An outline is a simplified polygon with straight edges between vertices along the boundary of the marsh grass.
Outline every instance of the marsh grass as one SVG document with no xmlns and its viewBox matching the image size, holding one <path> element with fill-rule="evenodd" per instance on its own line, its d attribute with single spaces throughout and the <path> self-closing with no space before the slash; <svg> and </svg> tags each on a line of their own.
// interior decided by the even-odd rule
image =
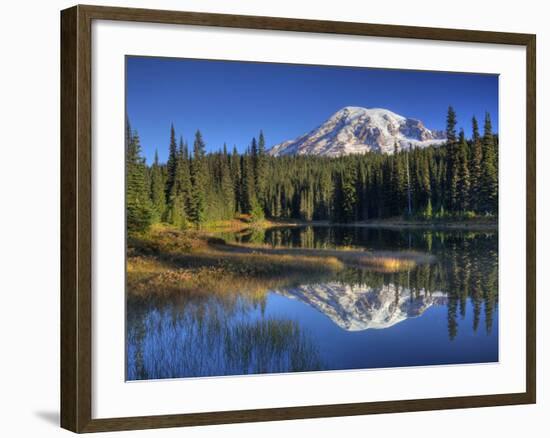
<svg viewBox="0 0 550 438">
<path fill-rule="evenodd" d="M 269 289 L 295 285 L 307 278 L 314 280 L 320 280 L 330 272 L 335 272 L 339 270 L 339 264 L 333 269 L 329 261 L 328 269 L 326 264 L 319 265 L 311 264 L 305 266 L 309 271 L 301 271 L 299 266 L 293 265 L 292 270 L 284 271 L 289 262 L 296 263 L 290 256 L 270 265 L 263 263 L 250 266 L 252 262 L 251 257 L 238 258 L 238 262 L 226 260 L 220 261 L 215 259 L 201 258 L 202 266 L 195 259 L 191 265 L 177 268 L 177 264 L 162 262 L 155 258 L 138 256 L 129 258 L 127 262 L 127 283 L 129 295 L 146 296 L 152 294 L 160 296 L 171 295 L 175 293 L 182 293 L 188 296 L 211 294 L 224 294 L 239 293 L 251 296 L 262 295 Z M 212 265 L 206 264 L 212 261 Z"/>
<path fill-rule="evenodd" d="M 162 308 L 155 308 L 131 325 L 128 335 L 127 355 L 128 359 L 128 380 L 227 375 L 308 371 L 322 369 L 322 365 L 319 353 L 309 334 L 301 329 L 296 322 L 291 320 L 270 318 L 256 319 L 249 313 L 229 313 L 211 303 L 206 309 L 202 306 L 189 305 L 175 317 L 170 311 Z"/>
<path fill-rule="evenodd" d="M 228 252 L 234 252 L 242 254 L 246 254 L 278 256 L 307 257 L 318 259 L 335 259 L 346 265 L 376 269 L 378 269 L 383 272 L 397 272 L 411 269 L 420 264 L 426 264 L 434 261 L 434 257 L 430 255 L 414 251 L 378 251 L 374 252 L 361 250 L 350 246 L 339 247 L 335 249 L 291 248 L 277 247 L 273 247 L 263 244 L 257 245 L 233 243 L 217 242 L 212 242 L 213 246 L 224 249 Z"/>
<path fill-rule="evenodd" d="M 181 231 L 162 225 L 156 225 L 147 234 L 130 236 L 128 240 L 127 283 L 129 294 L 138 296 L 157 295 L 169 295 L 175 293 L 183 293 L 187 295 L 241 293 L 261 295 L 270 289 L 293 286 L 305 281 L 312 282 L 319 281 L 343 270 L 345 266 L 351 266 L 371 269 L 380 272 L 397 272 L 414 268 L 418 264 L 431 262 L 431 256 L 415 252 L 370 252 L 351 247 L 333 249 L 275 248 L 262 244 L 247 244 L 229 243 L 204 231 L 185 230 Z"/>
<path fill-rule="evenodd" d="M 343 263 L 334 257 L 314 257 L 303 255 L 241 253 L 218 248 L 224 241 L 212 238 L 198 232 L 182 232 L 158 227 L 146 235 L 139 237 L 134 236 L 129 243 L 127 263 L 127 284 L 129 294 L 143 296 L 151 294 L 166 295 L 178 292 L 190 295 L 240 292 L 254 295 L 266 292 L 269 288 L 293 285 L 305 279 L 320 279 L 343 269 Z"/>
</svg>

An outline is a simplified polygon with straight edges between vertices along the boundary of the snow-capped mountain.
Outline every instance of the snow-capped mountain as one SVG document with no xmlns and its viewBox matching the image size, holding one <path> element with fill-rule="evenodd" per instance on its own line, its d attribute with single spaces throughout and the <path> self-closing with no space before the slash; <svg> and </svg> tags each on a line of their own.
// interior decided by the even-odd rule
<svg viewBox="0 0 550 438">
<path fill-rule="evenodd" d="M 272 147 L 268 152 L 271 156 L 292 155 L 319 155 L 332 157 L 351 154 L 364 153 L 370 151 L 385 153 L 393 153 L 396 142 L 399 150 L 411 147 L 424 147 L 445 142 L 444 133 L 427 129 L 421 121 L 401 116 L 386 109 L 374 108 L 370 109 L 359 107 L 345 107 L 337 112 L 316 129 L 293 140 L 286 141 Z"/>
<path fill-rule="evenodd" d="M 342 329 L 349 331 L 359 331 L 369 329 L 380 329 L 387 328 L 407 319 L 420 316 L 429 308 L 434 305 L 446 305 L 447 297 L 445 293 L 437 291 L 429 293 L 423 289 L 419 295 L 411 296 L 410 289 L 391 284 L 375 288 L 364 285 L 351 286 L 343 283 L 331 282 L 333 283 L 304 285 L 274 292 L 288 297 L 298 299 L 323 313 Z"/>
</svg>

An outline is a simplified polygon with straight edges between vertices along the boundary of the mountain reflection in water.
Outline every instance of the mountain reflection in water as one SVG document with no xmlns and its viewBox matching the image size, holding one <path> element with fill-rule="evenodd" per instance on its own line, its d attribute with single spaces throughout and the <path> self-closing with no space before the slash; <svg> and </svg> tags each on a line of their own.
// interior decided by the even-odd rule
<svg viewBox="0 0 550 438">
<path fill-rule="evenodd" d="M 359 229 L 330 227 L 317 228 L 271 229 L 259 236 L 234 235 L 235 240 L 245 241 L 250 238 L 275 246 L 326 248 L 343 245 L 376 250 L 411 249 L 433 254 L 436 261 L 403 272 L 383 273 L 361 268 L 348 268 L 325 279 L 304 280 L 286 287 L 276 286 L 252 295 L 241 291 L 223 295 L 206 293 L 200 296 L 179 295 L 147 298 L 127 297 L 127 380 L 230 375 L 446 364 L 498 362 L 498 234 L 486 232 L 449 232 Z"/>
<path fill-rule="evenodd" d="M 433 305 L 446 305 L 448 296 L 442 292 L 435 292 L 431 293 L 423 291 L 417 296 L 413 296 L 410 290 L 394 284 L 385 285 L 379 288 L 373 288 L 363 285 L 349 285 L 341 283 L 318 284 L 306 285 L 286 290 L 274 291 L 282 295 L 298 299 L 323 313 L 342 329 L 350 331 L 357 331 L 369 329 L 382 329 L 390 327 L 406 319 L 422 315 L 426 309 Z"/>
</svg>

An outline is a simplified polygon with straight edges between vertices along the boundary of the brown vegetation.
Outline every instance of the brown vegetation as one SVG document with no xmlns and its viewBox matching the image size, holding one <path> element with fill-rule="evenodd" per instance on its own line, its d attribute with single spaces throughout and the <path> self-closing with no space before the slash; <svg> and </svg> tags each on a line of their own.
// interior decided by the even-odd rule
<svg viewBox="0 0 550 438">
<path fill-rule="evenodd" d="M 188 231 L 183 232 L 163 227 L 155 227 L 151 232 L 141 237 L 131 237 L 128 242 L 127 276 L 128 290 L 131 294 L 143 295 L 151 293 L 164 294 L 177 291 L 192 293 L 256 292 L 265 291 L 268 287 L 280 287 L 294 283 L 305 278 L 318 278 L 342 270 L 343 264 L 334 257 L 320 257 L 242 253 L 227 251 L 217 247 L 221 241 L 198 232 Z"/>
<path fill-rule="evenodd" d="M 430 256 L 413 252 L 371 252 L 348 248 L 335 249 L 273 248 L 262 245 L 230 244 L 203 231 L 181 231 L 162 225 L 157 225 L 145 235 L 128 237 L 127 280 L 128 292 L 133 296 L 164 295 L 176 292 L 190 294 L 226 293 L 237 292 L 254 294 L 262 294 L 269 289 L 297 285 L 305 281 L 319 281 L 343 269 L 345 265 L 364 267 L 385 272 L 394 272 L 412 268 L 419 263 L 430 263 Z"/>
</svg>

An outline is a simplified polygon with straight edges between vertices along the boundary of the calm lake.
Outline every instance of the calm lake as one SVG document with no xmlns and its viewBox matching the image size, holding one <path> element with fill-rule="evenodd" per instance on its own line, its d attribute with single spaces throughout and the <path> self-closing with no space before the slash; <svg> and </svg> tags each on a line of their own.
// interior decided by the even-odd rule
<svg viewBox="0 0 550 438">
<path fill-rule="evenodd" d="M 219 235 L 227 241 L 258 243 L 276 247 L 335 248 L 394 251 L 411 250 L 433 255 L 433 262 L 398 272 L 383 272 L 371 269 L 351 267 L 322 278 L 302 279 L 284 287 L 278 283 L 254 294 L 238 291 L 228 295 L 175 296 L 145 300 L 127 300 L 127 380 L 352 369 L 493 362 L 498 360 L 498 233 L 490 231 L 446 231 L 353 227 L 302 227 L 274 228 L 261 231 Z"/>
</svg>

